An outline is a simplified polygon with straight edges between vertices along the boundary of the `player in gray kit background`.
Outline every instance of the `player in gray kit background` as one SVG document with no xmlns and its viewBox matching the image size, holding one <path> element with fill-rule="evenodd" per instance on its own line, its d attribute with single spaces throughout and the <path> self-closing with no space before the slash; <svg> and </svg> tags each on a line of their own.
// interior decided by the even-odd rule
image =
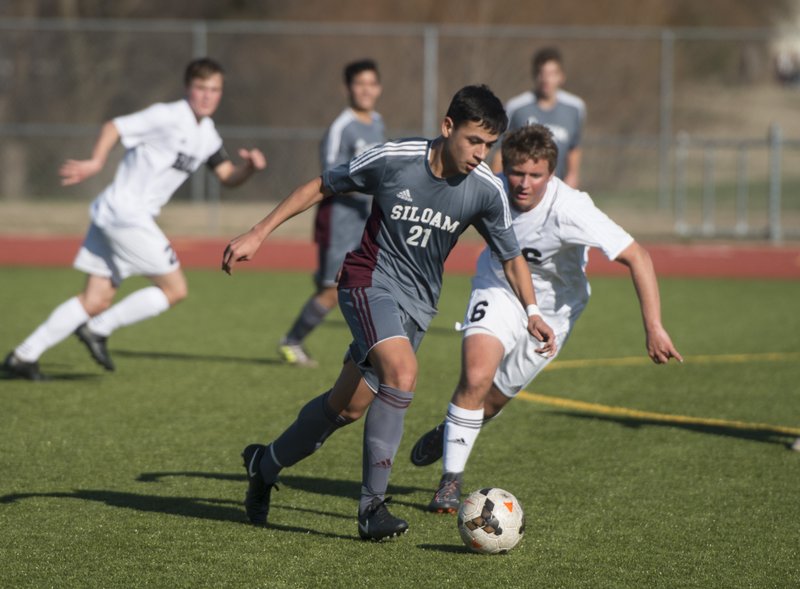
<svg viewBox="0 0 800 589">
<path fill-rule="evenodd" d="M 316 291 L 305 304 L 288 332 L 279 343 L 278 353 L 285 362 L 309 367 L 317 365 L 302 345 L 304 340 L 325 318 L 337 303 L 337 277 L 346 253 L 358 247 L 370 209 L 371 196 L 355 192 L 347 195 L 335 195 L 322 201 L 317 208 L 314 233 L 314 239 L 318 247 L 318 267 L 315 277 Z M 344 69 L 344 81 L 347 89 L 349 105 L 334 121 L 328 129 L 320 144 L 320 160 L 323 173 L 350 160 L 367 149 L 385 141 L 385 131 L 382 116 L 373 109 L 382 91 L 377 64 L 372 60 L 366 59 L 349 63 Z"/>
<path fill-rule="evenodd" d="M 346 256 L 339 284 L 339 304 L 354 338 L 335 386 L 303 406 L 295 422 L 269 445 L 251 444 L 242 453 L 248 477 L 245 507 L 250 522 L 263 526 L 267 520 L 271 490 L 282 468 L 293 465 L 314 452 L 337 429 L 365 415 L 362 485 L 357 522 L 361 538 L 378 540 L 404 533 L 408 526 L 405 520 L 393 516 L 386 507 L 388 480 L 403 431 L 404 416 L 413 397 L 417 376 L 416 351 L 436 310 L 445 259 L 467 226 L 475 226 L 498 259 L 518 302 L 526 314 L 528 332 L 542 343 L 539 353 L 554 354 L 553 331 L 531 308 L 536 308 L 532 281 L 511 226 L 511 211 L 502 185 L 483 160 L 508 123 L 502 104 L 486 86 L 467 86 L 455 94 L 441 126 L 442 135 L 433 140 L 409 139 L 383 144 L 299 187 L 247 233 L 233 239 L 224 252 L 222 268 L 229 273 L 236 262 L 250 260 L 267 237 L 281 223 L 335 193 L 365 192 L 373 195 L 373 207 L 359 248 Z"/>
<path fill-rule="evenodd" d="M 580 184 L 580 171 L 582 152 L 580 146 L 586 115 L 586 108 L 583 99 L 560 88 L 566 80 L 563 65 L 563 60 L 559 50 L 552 47 L 544 47 L 533 54 L 532 61 L 533 91 L 527 91 L 509 100 L 505 106 L 509 119 L 509 133 L 524 126 L 537 123 L 545 125 L 552 133 L 558 148 L 558 158 L 554 175 L 573 188 L 578 188 Z M 501 151 L 497 150 L 492 161 L 492 168 L 497 174 L 502 171 Z"/>
<path fill-rule="evenodd" d="M 93 358 L 107 370 L 115 369 L 105 342 L 114 330 L 158 315 L 184 299 L 188 292 L 186 279 L 171 245 L 155 221 L 161 209 L 190 174 L 206 163 L 225 186 L 236 186 L 247 180 L 253 173 L 266 167 L 264 155 L 257 149 L 240 149 L 239 154 L 243 161 L 234 166 L 227 154 L 211 117 L 218 107 L 223 91 L 223 68 L 212 59 L 202 58 L 189 63 L 184 73 L 185 99 L 167 103 L 157 103 L 141 111 L 113 119 L 104 124 L 96 141 L 90 158 L 85 160 L 67 160 L 59 170 L 63 185 L 77 184 L 100 172 L 118 140 L 127 149 L 113 180 L 91 205 L 91 224 L 74 263 L 75 268 L 88 274 L 83 291 L 58 306 L 45 321 L 6 357 L 2 368 L 10 375 L 35 380 L 43 379 L 37 360 L 47 350 L 74 333 L 87 347 Z M 112 306 L 117 290 L 124 279 L 133 275 L 147 276 L 153 285 L 133 292 Z"/>
</svg>

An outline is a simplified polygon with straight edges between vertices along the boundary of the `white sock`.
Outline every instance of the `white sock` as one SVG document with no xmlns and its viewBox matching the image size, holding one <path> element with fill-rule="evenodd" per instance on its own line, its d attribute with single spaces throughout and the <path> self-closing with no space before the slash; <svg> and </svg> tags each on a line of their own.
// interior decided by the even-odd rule
<svg viewBox="0 0 800 589">
<path fill-rule="evenodd" d="M 484 409 L 470 410 L 461 408 L 450 402 L 445 421 L 444 440 L 443 473 L 460 473 L 464 471 L 469 455 L 480 432 L 483 420 Z"/>
<path fill-rule="evenodd" d="M 47 350 L 62 341 L 70 335 L 81 325 L 90 318 L 76 296 L 55 308 L 47 319 L 23 342 L 15 349 L 15 353 L 18 358 L 27 362 L 35 362 Z"/>
<path fill-rule="evenodd" d="M 170 305 L 166 296 L 162 290 L 154 285 L 135 291 L 102 313 L 89 320 L 88 328 L 94 333 L 101 336 L 108 337 L 114 330 L 158 315 L 168 309 Z"/>
</svg>

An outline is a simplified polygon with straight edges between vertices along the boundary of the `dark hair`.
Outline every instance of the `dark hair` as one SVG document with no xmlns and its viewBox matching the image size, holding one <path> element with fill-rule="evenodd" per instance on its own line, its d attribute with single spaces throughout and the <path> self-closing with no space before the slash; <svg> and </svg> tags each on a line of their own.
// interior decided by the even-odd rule
<svg viewBox="0 0 800 589">
<path fill-rule="evenodd" d="M 206 57 L 193 60 L 187 66 L 185 70 L 184 79 L 185 86 L 189 87 L 194 79 L 200 79 L 204 80 L 209 78 L 215 74 L 219 74 L 224 75 L 224 71 L 222 67 L 218 62 Z"/>
<path fill-rule="evenodd" d="M 482 127 L 498 135 L 502 134 L 507 129 L 508 119 L 502 103 L 487 85 L 470 85 L 462 88 L 454 95 L 449 106 L 446 114 L 453 122 L 455 128 L 470 121 L 481 123 Z"/>
<path fill-rule="evenodd" d="M 359 74 L 366 71 L 373 71 L 378 79 L 380 81 L 380 77 L 377 65 L 375 61 L 371 59 L 364 59 L 352 62 L 346 65 L 343 72 L 345 82 L 348 87 L 351 85 L 355 77 Z"/>
<path fill-rule="evenodd" d="M 524 162 L 531 159 L 535 161 L 544 160 L 548 162 L 548 169 L 551 174 L 555 169 L 558 156 L 558 148 L 551 132 L 546 126 L 539 124 L 532 124 L 521 128 L 509 134 L 503 138 L 501 150 L 504 169 Z"/>
<path fill-rule="evenodd" d="M 535 52 L 532 57 L 532 72 L 534 77 L 537 76 L 543 65 L 551 61 L 554 61 L 563 67 L 563 59 L 560 51 L 554 47 L 544 47 Z"/>
</svg>

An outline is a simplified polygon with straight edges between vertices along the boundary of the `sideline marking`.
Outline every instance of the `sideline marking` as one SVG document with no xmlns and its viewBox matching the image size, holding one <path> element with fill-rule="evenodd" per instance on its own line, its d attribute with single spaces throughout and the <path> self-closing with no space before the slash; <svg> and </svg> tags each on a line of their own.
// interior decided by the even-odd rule
<svg viewBox="0 0 800 589">
<path fill-rule="evenodd" d="M 800 436 L 800 428 L 713 418 L 700 418 L 682 415 L 668 414 L 611 406 L 528 392 L 523 390 L 518 395 L 521 399 L 545 405 L 605 415 L 645 419 L 667 423 L 714 426 L 753 431 L 762 431 L 791 436 Z M 687 356 L 684 363 L 710 364 L 719 363 L 773 362 L 800 360 L 800 352 L 740 354 Z M 546 369 L 582 368 L 587 367 L 644 365 L 653 362 L 647 357 L 636 357 L 567 360 L 551 363 Z"/>
<path fill-rule="evenodd" d="M 800 361 L 800 352 L 791 352 L 785 353 L 776 352 L 772 353 L 733 354 L 719 355 L 688 355 L 684 357 L 684 365 L 699 364 L 764 362 Z M 648 356 L 641 356 L 616 358 L 563 360 L 555 361 L 548 365 L 545 370 L 607 366 L 620 366 L 647 365 L 653 363 Z"/>
<path fill-rule="evenodd" d="M 700 418 L 680 415 L 651 412 L 586 402 L 524 391 L 520 391 L 518 397 L 528 401 L 551 406 L 605 415 L 645 419 L 667 423 L 716 426 L 743 430 L 764 431 L 791 436 L 800 436 L 800 428 L 775 425 L 709 418 Z"/>
</svg>

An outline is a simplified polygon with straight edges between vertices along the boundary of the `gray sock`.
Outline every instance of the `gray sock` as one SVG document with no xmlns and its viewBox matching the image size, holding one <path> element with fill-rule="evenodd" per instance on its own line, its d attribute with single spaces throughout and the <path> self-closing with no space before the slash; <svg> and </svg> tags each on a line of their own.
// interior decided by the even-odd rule
<svg viewBox="0 0 800 589">
<path fill-rule="evenodd" d="M 376 398 L 370 407 L 365 420 L 362 465 L 362 488 L 359 506 L 359 513 L 363 513 L 374 497 L 384 499 L 394 459 L 402 437 L 405 414 L 413 398 L 413 392 L 403 391 L 381 384 Z"/>
<path fill-rule="evenodd" d="M 352 421 L 336 414 L 328 405 L 327 400 L 330 390 L 308 402 L 300 411 L 296 420 L 277 438 L 268 446 L 259 466 L 264 479 L 268 484 L 276 481 L 282 468 L 291 466 L 315 452 L 333 432 Z"/>
<path fill-rule="evenodd" d="M 290 344 L 300 344 L 308 335 L 312 331 L 323 321 L 330 310 L 318 303 L 313 296 L 304 306 L 285 338 L 286 342 Z"/>
</svg>

